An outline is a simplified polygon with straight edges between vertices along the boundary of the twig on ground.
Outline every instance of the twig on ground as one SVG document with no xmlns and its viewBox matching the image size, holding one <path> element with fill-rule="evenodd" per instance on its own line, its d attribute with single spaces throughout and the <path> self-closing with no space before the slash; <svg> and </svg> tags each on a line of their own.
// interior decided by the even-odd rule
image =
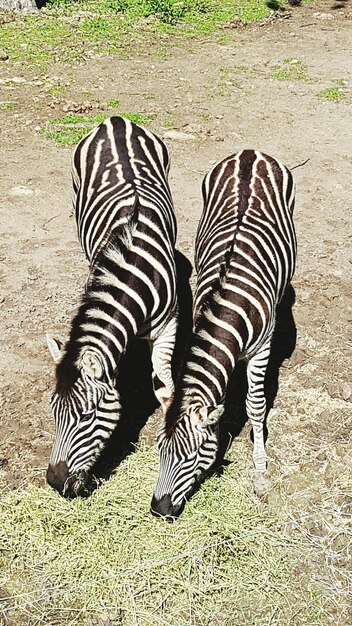
<svg viewBox="0 0 352 626">
<path fill-rule="evenodd" d="M 294 170 L 295 169 L 303 166 L 310 161 L 310 158 L 307 158 L 306 160 L 296 165 L 291 168 L 290 167 L 290 171 Z"/>
</svg>

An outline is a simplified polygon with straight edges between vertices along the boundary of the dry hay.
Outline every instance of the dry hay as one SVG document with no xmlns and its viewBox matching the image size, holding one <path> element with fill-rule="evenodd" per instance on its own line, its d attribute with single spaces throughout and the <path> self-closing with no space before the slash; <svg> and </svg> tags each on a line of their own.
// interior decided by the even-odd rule
<svg viewBox="0 0 352 626">
<path fill-rule="evenodd" d="M 287 531 L 287 521 L 269 513 L 266 505 L 259 503 L 253 494 L 250 477 L 250 443 L 239 439 L 230 451 L 231 462 L 220 479 L 215 476 L 208 480 L 189 503 L 180 519 L 172 526 L 149 515 L 150 499 L 157 475 L 157 454 L 151 449 L 139 450 L 125 461 L 110 481 L 105 482 L 89 499 L 64 500 L 50 489 L 31 486 L 14 492 L 4 489 L 0 500 L 1 566 L 0 584 L 3 589 L 3 615 L 13 624 L 71 625 L 75 624 L 171 625 L 295 624 L 297 613 L 308 624 L 308 617 L 321 611 L 320 595 L 302 587 L 292 573 L 297 563 L 300 541 Z"/>
<path fill-rule="evenodd" d="M 350 432 L 351 415 L 348 404 L 316 389 L 297 389 L 294 373 L 287 367 L 283 373 L 276 408 L 270 417 L 268 446 L 273 487 L 265 504 L 254 497 L 251 481 L 251 442 L 243 436 L 235 440 L 228 455 L 230 462 L 222 476 L 209 479 L 187 505 L 180 519 L 172 525 L 152 517 L 148 511 L 158 468 L 157 452 L 147 447 L 141 448 L 124 461 L 112 477 L 87 499 L 65 500 L 49 488 L 31 486 L 14 491 L 4 486 L 0 500 L 0 602 L 3 608 L 3 623 L 7 625 L 166 626 L 298 626 L 347 625 L 351 624 L 349 570 L 351 566 L 351 499 L 347 428 Z M 330 418 L 328 429 L 322 420 L 328 411 Z"/>
</svg>

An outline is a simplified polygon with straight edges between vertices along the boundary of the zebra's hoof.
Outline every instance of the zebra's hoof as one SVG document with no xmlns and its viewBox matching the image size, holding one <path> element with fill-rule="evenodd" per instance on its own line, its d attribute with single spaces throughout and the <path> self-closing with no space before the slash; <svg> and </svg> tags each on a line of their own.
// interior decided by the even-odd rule
<svg viewBox="0 0 352 626">
<path fill-rule="evenodd" d="M 254 475 L 253 482 L 254 490 L 256 494 L 260 499 L 264 499 L 267 495 L 271 488 L 271 482 L 267 476 L 266 472 L 255 472 Z"/>
</svg>

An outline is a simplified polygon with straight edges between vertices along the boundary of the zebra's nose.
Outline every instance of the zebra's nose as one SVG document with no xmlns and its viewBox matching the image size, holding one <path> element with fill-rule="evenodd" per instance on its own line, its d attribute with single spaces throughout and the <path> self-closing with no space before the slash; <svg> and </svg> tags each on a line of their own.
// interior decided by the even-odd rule
<svg viewBox="0 0 352 626">
<path fill-rule="evenodd" d="M 48 484 L 56 490 L 63 494 L 64 486 L 69 474 L 67 463 L 65 461 L 61 461 L 55 465 L 49 464 L 46 475 Z"/>
<path fill-rule="evenodd" d="M 150 511 L 154 516 L 161 517 L 159 516 L 166 517 L 167 521 L 172 522 L 178 516 L 179 507 L 173 507 L 171 500 L 171 496 L 168 494 L 166 494 L 159 499 L 154 496 L 153 495 Z"/>
</svg>

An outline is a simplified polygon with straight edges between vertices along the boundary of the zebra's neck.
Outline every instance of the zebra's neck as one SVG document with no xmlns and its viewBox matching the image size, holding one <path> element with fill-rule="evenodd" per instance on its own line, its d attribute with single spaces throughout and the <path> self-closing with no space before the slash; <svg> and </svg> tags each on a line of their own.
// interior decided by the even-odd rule
<svg viewBox="0 0 352 626">
<path fill-rule="evenodd" d="M 220 309 L 221 305 L 213 300 L 210 305 L 203 311 L 198 319 L 189 350 L 187 361 L 182 379 L 182 386 L 184 390 L 183 399 L 183 405 L 216 406 L 223 402 L 229 378 L 242 351 L 243 347 L 241 337 L 234 324 L 227 323 Z"/>
<path fill-rule="evenodd" d="M 66 346 L 66 352 L 57 373 L 59 386 L 66 389 L 78 377 L 81 358 L 88 349 L 94 352 L 103 364 L 106 377 L 112 380 L 115 376 L 119 361 L 126 349 L 129 341 L 138 331 L 139 316 L 133 308 L 134 301 L 130 302 L 129 288 L 128 284 L 124 284 L 119 275 L 119 270 L 123 271 L 123 266 L 125 259 L 120 249 L 110 247 L 101 254 L 91 270 L 87 284 L 87 289 L 79 309 L 72 322 L 70 338 Z M 114 256 L 112 261 L 112 251 Z"/>
</svg>

